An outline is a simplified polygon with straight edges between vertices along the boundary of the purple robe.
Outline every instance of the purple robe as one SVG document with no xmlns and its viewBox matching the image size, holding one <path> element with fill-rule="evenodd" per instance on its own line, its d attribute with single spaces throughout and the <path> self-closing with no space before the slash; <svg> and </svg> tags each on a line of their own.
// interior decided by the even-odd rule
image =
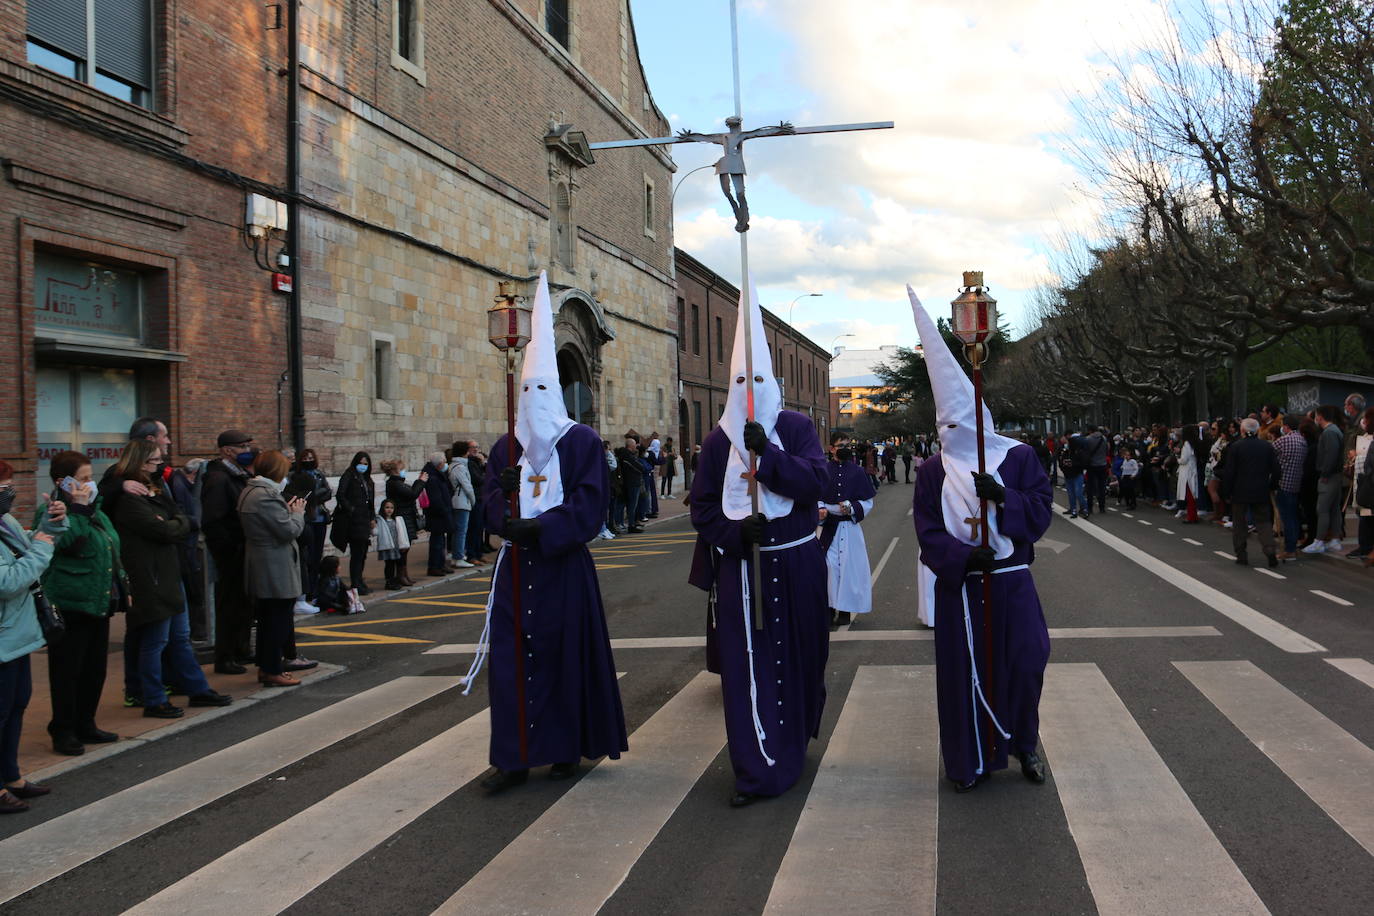
<svg viewBox="0 0 1374 916">
<path fill-rule="evenodd" d="M 556 445 L 565 502 L 540 514 L 541 530 L 538 546 L 519 549 L 528 761 L 520 760 L 514 656 L 511 565 L 518 553 L 504 548 L 494 574 L 488 676 L 492 730 L 489 762 L 500 769 L 511 770 L 605 756 L 615 758 L 628 749 L 625 721 L 594 562 L 586 545 L 601 529 L 608 496 L 608 469 L 600 436 L 586 425 L 574 425 Z M 499 485 L 498 472 L 509 465 L 505 435 L 491 449 L 485 492 L 487 528 L 504 536 L 509 500 Z M 517 441 L 515 457 L 518 462 L 523 450 Z"/>
<path fill-rule="evenodd" d="M 825 698 L 824 677 L 829 638 L 825 555 L 814 534 L 818 519 L 817 504 L 826 480 L 826 461 L 810 419 L 800 414 L 782 410 L 775 427 L 783 449 L 771 444 L 759 460 L 757 479 L 772 492 L 794 499 L 791 514 L 766 523 L 762 548 L 803 542 L 785 550 L 760 550 L 764 628 L 752 630 L 752 611 L 743 602 L 741 566 L 750 555 L 741 537 L 741 522 L 728 519 L 722 511 L 721 497 L 730 446 L 728 438 L 718 426 L 704 440 L 690 496 L 691 516 L 702 543 L 708 546 L 711 574 L 705 577 L 703 563 L 694 563 L 693 584 L 714 581 L 716 600 L 712 622 L 708 617 L 708 654 L 713 654 L 721 676 L 728 742 L 738 793 L 778 796 L 795 783 L 801 772 L 809 739 L 817 736 Z M 750 638 L 753 646 L 752 674 L 756 700 L 751 699 Z M 755 709 L 764 737 L 755 733 Z"/>
<path fill-rule="evenodd" d="M 982 576 L 965 572 L 972 548 L 947 532 L 940 502 L 945 473 L 938 456 L 922 464 L 916 481 L 913 514 L 922 560 L 935 574 L 937 693 L 941 746 L 947 777 L 957 782 L 971 781 L 977 773 L 981 753 L 976 735 L 982 735 L 982 751 L 985 756 L 987 721 L 972 693 L 969 646 L 964 623 L 963 595 L 967 596 L 977 669 L 987 692 L 983 631 Z M 1029 569 L 992 575 L 992 634 L 994 662 L 988 699 L 1002 727 L 1012 736 L 1010 742 L 998 736 L 992 761 L 985 761 L 985 772 L 1006 768 L 1009 754 L 1035 750 L 1038 739 L 1038 706 L 1050 650 L 1047 626 Z M 1052 516 L 1052 490 L 1042 465 L 1031 448 L 1020 444 L 1009 451 L 998 469 L 1007 494 L 1003 505 L 996 510 L 998 529 L 1013 542 L 1013 555 L 994 564 L 996 569 L 1034 563 L 1033 544 L 1048 530 Z"/>
<path fill-rule="evenodd" d="M 852 516 L 846 517 L 830 513 L 823 523 L 820 538 L 823 549 L 828 550 L 838 528 L 842 524 L 861 523 L 865 514 L 860 501 L 873 500 L 876 494 L 870 478 L 854 461 L 850 460 L 843 462 L 828 462 L 828 479 L 821 498 L 822 502 L 833 505 L 849 500 L 852 506 Z"/>
</svg>

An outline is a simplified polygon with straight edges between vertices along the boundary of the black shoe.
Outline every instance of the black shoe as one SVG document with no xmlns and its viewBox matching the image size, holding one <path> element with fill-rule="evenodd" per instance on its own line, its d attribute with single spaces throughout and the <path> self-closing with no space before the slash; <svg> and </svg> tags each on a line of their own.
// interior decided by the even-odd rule
<svg viewBox="0 0 1374 916">
<path fill-rule="evenodd" d="M 1078 516 L 1079 515 L 1075 512 L 1068 512 L 1064 513 L 1067 514 L 1069 518 L 1077 518 Z"/>
<path fill-rule="evenodd" d="M 285 660 L 283 666 L 283 670 L 287 672 L 292 672 L 312 669 L 318 667 L 318 662 L 301 656 L 294 659 Z"/>
<path fill-rule="evenodd" d="M 628 528 L 628 533 L 642 533 L 644 530 L 644 528 L 639 526 L 632 526 Z"/>
<path fill-rule="evenodd" d="M 119 740 L 119 736 L 115 733 L 107 731 L 92 726 L 78 731 L 77 736 L 78 740 L 85 744 L 96 743 L 112 743 Z"/>
<path fill-rule="evenodd" d="M 227 675 L 240 675 L 246 673 L 247 669 L 244 665 L 231 661 L 219 662 L 215 664 L 214 669 L 215 673 Z"/>
<path fill-rule="evenodd" d="M 842 626 L 850 624 L 852 621 L 852 616 L 851 612 L 838 612 L 835 619 L 838 626 Z"/>
<path fill-rule="evenodd" d="M 79 756 L 84 754 L 85 750 L 84 743 L 72 734 L 53 735 L 52 741 L 54 752 L 68 756 Z"/>
<path fill-rule="evenodd" d="M 1267 554 L 1267 564 L 1269 569 L 1277 568 L 1279 565 L 1279 561 L 1276 554 Z"/>
<path fill-rule="evenodd" d="M 367 595 L 372 593 L 372 589 L 363 582 L 355 587 L 359 595 Z"/>
<path fill-rule="evenodd" d="M 579 764 L 575 761 L 567 763 L 557 763 L 552 766 L 549 775 L 549 779 L 554 780 L 561 780 L 570 778 L 575 775 Z"/>
<path fill-rule="evenodd" d="M 431 568 L 426 571 L 425 575 L 429 577 L 443 577 L 448 575 L 448 571 L 441 569 L 435 569 Z"/>
<path fill-rule="evenodd" d="M 143 711 L 143 716 L 147 718 L 174 719 L 182 717 L 184 713 L 183 709 L 166 702 L 158 706 L 145 707 Z"/>
<path fill-rule="evenodd" d="M 972 791 L 990 778 L 990 774 L 985 773 L 976 776 L 969 780 L 964 782 L 955 782 L 954 791 L 958 794 L 964 794 Z"/>
<path fill-rule="evenodd" d="M 1248 560 L 1246 555 L 1238 555 L 1234 561 L 1236 565 L 1244 566 L 1248 566 Z"/>
<path fill-rule="evenodd" d="M 51 792 L 51 788 L 46 785 L 39 784 L 30 780 L 26 780 L 24 785 L 19 787 L 7 786 L 5 788 L 8 792 L 18 799 L 25 800 L 45 796 Z"/>
<path fill-rule="evenodd" d="M 1091 518 L 1091 512 L 1085 512 L 1080 514 L 1079 518 L 1086 520 Z"/>
<path fill-rule="evenodd" d="M 750 805 L 764 796 L 750 793 L 735 792 L 730 799 L 729 803 L 732 808 L 742 808 Z"/>
<path fill-rule="evenodd" d="M 1015 756 L 1020 761 L 1022 774 L 1028 781 L 1038 784 L 1043 784 L 1046 778 L 1043 760 L 1033 751 L 1020 753 Z"/>
<path fill-rule="evenodd" d="M 528 770 L 502 770 L 498 768 L 480 782 L 480 786 L 490 795 L 524 784 L 528 778 Z"/>
<path fill-rule="evenodd" d="M 1071 510 L 1066 509 L 1062 510 L 1062 514 L 1073 516 L 1077 514 Z"/>
<path fill-rule="evenodd" d="M 221 707 L 230 705 L 234 700 L 231 696 L 219 693 L 211 689 L 210 691 L 190 697 L 189 701 L 189 705 L 193 707 Z"/>
</svg>

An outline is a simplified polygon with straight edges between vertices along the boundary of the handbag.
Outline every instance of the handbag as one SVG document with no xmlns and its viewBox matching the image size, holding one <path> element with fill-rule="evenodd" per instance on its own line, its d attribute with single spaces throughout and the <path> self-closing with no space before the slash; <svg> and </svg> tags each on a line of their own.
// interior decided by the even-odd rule
<svg viewBox="0 0 1374 916">
<path fill-rule="evenodd" d="M 48 600 L 39 581 L 35 581 L 30 585 L 29 590 L 33 600 L 37 617 L 45 642 L 50 645 L 61 639 L 65 632 L 65 621 L 59 609 Z M 13 545 L 7 537 L 3 539 L 17 560 L 22 558 L 26 555 Z"/>
<path fill-rule="evenodd" d="M 417 505 L 419 509 L 424 510 L 428 509 L 430 505 L 430 499 L 427 489 L 422 489 L 417 499 Z"/>
</svg>

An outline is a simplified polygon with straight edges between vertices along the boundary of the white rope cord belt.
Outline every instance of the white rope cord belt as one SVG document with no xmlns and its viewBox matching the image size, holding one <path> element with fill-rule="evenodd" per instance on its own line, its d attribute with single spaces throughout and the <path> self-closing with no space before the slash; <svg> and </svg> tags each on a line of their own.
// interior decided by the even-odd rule
<svg viewBox="0 0 1374 916">
<path fill-rule="evenodd" d="M 501 547 L 493 567 L 486 606 L 484 627 L 480 637 L 474 659 L 467 674 L 463 680 L 464 685 L 463 696 L 469 695 L 475 680 L 481 669 L 490 649 L 491 618 L 497 581 L 502 562 L 505 557 L 511 542 L 503 540 Z"/>
<path fill-rule="evenodd" d="M 985 771 L 981 734 L 976 710 L 980 704 L 987 713 L 994 727 L 1003 739 L 1010 741 L 1011 737 L 998 720 L 984 694 L 977 668 L 973 639 L 970 611 L 967 588 L 961 588 L 963 604 L 965 631 L 969 654 L 971 678 L 971 694 L 975 711 L 974 722 L 975 740 L 978 753 L 978 764 L 975 774 L 981 776 Z M 990 574 L 995 575 L 1016 571 L 1029 570 L 1027 563 L 992 570 Z M 982 570 L 968 571 L 967 576 L 984 576 Z"/>
</svg>

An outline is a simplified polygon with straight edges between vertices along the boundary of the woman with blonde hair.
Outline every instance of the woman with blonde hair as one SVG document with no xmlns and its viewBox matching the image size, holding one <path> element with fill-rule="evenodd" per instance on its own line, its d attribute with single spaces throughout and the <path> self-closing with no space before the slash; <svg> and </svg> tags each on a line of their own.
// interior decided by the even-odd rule
<svg viewBox="0 0 1374 916">
<path fill-rule="evenodd" d="M 294 601 L 301 592 L 300 568 L 297 541 L 305 527 L 306 498 L 295 496 L 288 500 L 283 496 L 282 485 L 290 468 L 290 461 L 278 449 L 259 453 L 253 464 L 254 477 L 250 479 L 240 495 L 237 508 L 245 539 L 244 585 L 246 594 L 255 600 L 258 636 L 257 655 L 260 682 L 266 686 L 281 687 L 297 686 L 302 682 L 284 670 L 283 654 L 292 637 Z"/>
</svg>

